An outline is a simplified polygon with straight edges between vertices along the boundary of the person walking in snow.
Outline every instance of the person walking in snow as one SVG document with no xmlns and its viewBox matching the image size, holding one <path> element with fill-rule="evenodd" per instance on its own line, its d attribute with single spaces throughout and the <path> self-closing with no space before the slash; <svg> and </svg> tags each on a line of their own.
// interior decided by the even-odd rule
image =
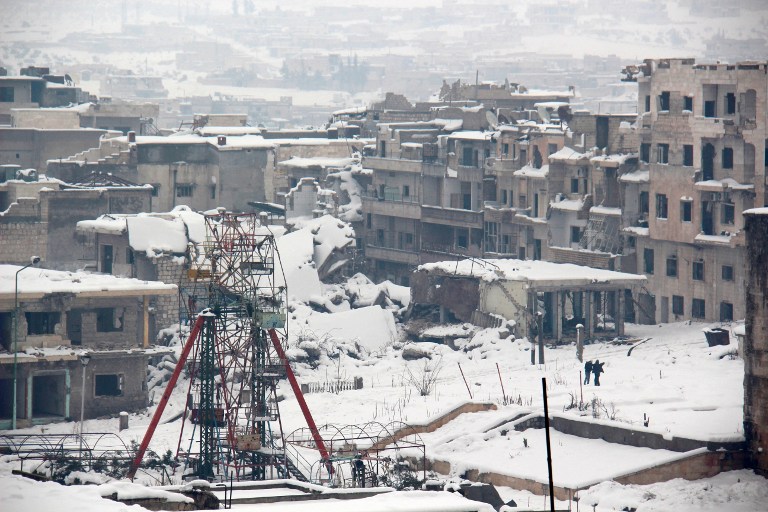
<svg viewBox="0 0 768 512">
<path fill-rule="evenodd" d="M 604 372 L 603 367 L 604 363 L 600 363 L 599 360 L 595 360 L 595 361 L 592 366 L 592 372 L 594 375 L 594 382 L 595 386 L 600 386 L 600 384 L 599 380 L 600 374 Z"/>
<path fill-rule="evenodd" d="M 585 375 L 584 384 L 589 384 L 590 382 L 590 375 L 592 371 L 593 368 L 593 364 L 591 360 L 587 360 L 585 364 L 584 371 L 585 369 Z"/>
</svg>

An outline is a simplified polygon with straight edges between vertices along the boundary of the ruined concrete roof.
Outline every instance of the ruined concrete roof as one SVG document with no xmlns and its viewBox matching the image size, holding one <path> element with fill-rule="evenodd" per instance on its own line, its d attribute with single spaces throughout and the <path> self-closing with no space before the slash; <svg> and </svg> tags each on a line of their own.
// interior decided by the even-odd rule
<svg viewBox="0 0 768 512">
<path fill-rule="evenodd" d="M 69 293 L 84 297 L 105 297 L 155 295 L 167 295 L 177 293 L 177 286 L 155 281 L 145 281 L 137 279 L 118 277 L 110 275 L 81 272 L 72 272 L 42 269 L 31 267 L 18 274 L 18 291 L 19 299 L 27 300 L 41 298 L 47 295 L 57 293 Z M 15 294 L 15 281 L 16 273 L 23 267 L 16 265 L 0 265 L 0 299 L 10 300 Z"/>
<path fill-rule="evenodd" d="M 474 277 L 488 282 L 500 280 L 507 281 L 523 281 L 531 284 L 565 286 L 587 286 L 591 284 L 603 284 L 630 285 L 641 284 L 647 280 L 646 276 L 599 269 L 571 264 L 565 264 L 542 261 L 506 259 L 467 259 L 462 261 L 447 261 L 425 264 L 418 267 L 419 271 L 444 275 L 451 275 L 459 277 Z"/>
</svg>

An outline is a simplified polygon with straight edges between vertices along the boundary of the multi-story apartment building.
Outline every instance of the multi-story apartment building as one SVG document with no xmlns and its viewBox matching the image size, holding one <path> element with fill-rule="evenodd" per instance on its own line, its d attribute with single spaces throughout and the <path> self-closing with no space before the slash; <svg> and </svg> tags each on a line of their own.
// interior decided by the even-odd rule
<svg viewBox="0 0 768 512">
<path fill-rule="evenodd" d="M 766 63 L 712 64 L 697 65 L 693 59 L 648 60 L 641 66 L 630 69 L 628 76 L 638 84 L 638 110 L 639 156 L 641 172 L 646 172 L 647 195 L 636 187 L 644 181 L 641 175 L 636 181 L 624 181 L 626 210 L 632 210 L 633 194 L 639 192 L 635 221 L 624 228 L 626 254 L 635 253 L 637 270 L 648 277 L 647 293 L 639 298 L 657 321 L 665 322 L 685 318 L 726 321 L 745 317 L 743 294 L 745 278 L 743 220 L 741 211 L 766 204 L 766 166 L 768 162 L 766 143 L 768 80 Z"/>
</svg>

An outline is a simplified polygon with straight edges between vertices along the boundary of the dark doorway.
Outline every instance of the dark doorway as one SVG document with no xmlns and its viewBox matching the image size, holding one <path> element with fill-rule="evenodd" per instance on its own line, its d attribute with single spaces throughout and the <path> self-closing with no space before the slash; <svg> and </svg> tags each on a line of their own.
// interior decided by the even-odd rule
<svg viewBox="0 0 768 512">
<path fill-rule="evenodd" d="M 67 336 L 70 340 L 72 345 L 82 345 L 82 310 L 78 309 L 74 309 L 67 312 L 66 331 Z"/>
<path fill-rule="evenodd" d="M 702 149 L 702 175 L 703 180 L 712 180 L 714 175 L 714 164 L 715 150 L 713 145 L 707 142 Z"/>
<path fill-rule="evenodd" d="M 715 114 L 716 106 L 716 102 L 714 101 L 705 101 L 704 104 L 704 116 L 709 118 L 713 118 L 716 117 L 716 112 Z"/>
<path fill-rule="evenodd" d="M 714 230 L 713 215 L 714 205 L 712 201 L 704 201 L 702 204 L 702 233 L 706 235 L 714 235 L 713 228 Z"/>
<path fill-rule="evenodd" d="M 113 245 L 102 245 L 101 270 L 103 273 L 110 274 L 112 273 L 113 255 Z"/>
<path fill-rule="evenodd" d="M 36 417 L 65 416 L 66 388 L 64 374 L 55 374 L 53 375 L 39 375 L 33 377 L 32 397 L 32 416 Z"/>
<path fill-rule="evenodd" d="M 606 117 L 598 117 L 596 125 L 596 146 L 599 148 L 607 148 L 609 139 L 609 119 Z"/>
<path fill-rule="evenodd" d="M 7 419 L 12 418 L 12 411 L 13 405 L 12 401 L 13 393 L 13 381 L 12 377 L 7 379 L 0 379 L 0 419 Z"/>
</svg>

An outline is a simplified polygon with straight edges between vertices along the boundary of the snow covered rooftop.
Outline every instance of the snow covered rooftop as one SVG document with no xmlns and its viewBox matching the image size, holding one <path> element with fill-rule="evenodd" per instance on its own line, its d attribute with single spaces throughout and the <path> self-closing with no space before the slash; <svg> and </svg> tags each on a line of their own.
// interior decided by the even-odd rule
<svg viewBox="0 0 768 512">
<path fill-rule="evenodd" d="M 629 159 L 638 157 L 638 153 L 631 153 L 627 154 L 613 154 L 597 156 L 590 157 L 590 162 L 608 167 L 614 167 L 625 163 Z"/>
<path fill-rule="evenodd" d="M 619 181 L 627 183 L 649 183 L 649 170 L 637 170 L 632 172 L 623 174 L 619 177 Z"/>
<path fill-rule="evenodd" d="M 18 274 L 18 284 L 19 298 L 26 299 L 40 298 L 46 295 L 56 293 L 71 293 L 82 297 L 163 295 L 175 294 L 177 289 L 176 285 L 159 282 L 118 277 L 110 275 L 81 272 L 71 272 L 33 268 L 29 268 Z M 15 265 L 0 265 L 0 297 L 9 298 L 15 294 L 15 282 L 16 272 L 23 267 Z"/>
<path fill-rule="evenodd" d="M 627 285 L 644 283 L 646 280 L 645 276 L 598 269 L 570 264 L 563 264 L 532 260 L 496 259 L 477 260 L 467 259 L 458 262 L 454 261 L 447 261 L 425 264 L 418 267 L 419 270 L 431 273 L 446 274 L 467 277 L 475 277 L 488 281 L 502 280 L 513 281 L 524 281 L 532 284 L 585 285 L 601 283 L 607 283 Z"/>
<path fill-rule="evenodd" d="M 205 221 L 203 215 L 195 212 L 186 206 L 181 205 L 166 213 L 142 213 L 134 215 L 103 215 L 94 220 L 78 221 L 77 226 L 77 232 L 91 232 L 116 235 L 127 233 L 129 238 L 129 246 L 135 251 L 145 252 L 151 258 L 165 253 L 184 254 L 189 242 L 200 243 L 205 240 Z"/>
<path fill-rule="evenodd" d="M 520 169 L 514 172 L 515 176 L 535 178 L 547 178 L 549 170 L 549 165 L 544 165 L 538 169 L 530 165 L 526 165 Z"/>
<path fill-rule="evenodd" d="M 550 203 L 551 208 L 556 210 L 573 211 L 580 211 L 583 207 L 584 204 L 582 200 L 570 200 L 566 199 L 558 202 L 554 202 Z"/>
<path fill-rule="evenodd" d="M 338 168 L 342 168 L 352 164 L 356 161 L 352 158 L 316 157 L 309 158 L 295 157 L 288 160 L 279 161 L 279 165 L 293 168 L 304 169 L 316 166 L 324 168 L 333 167 Z"/>
<path fill-rule="evenodd" d="M 482 140 L 480 141 L 488 140 L 492 137 L 495 132 L 468 131 L 461 131 L 452 133 L 448 136 L 450 139 L 473 140 Z"/>
<path fill-rule="evenodd" d="M 581 153 L 571 148 L 567 147 L 563 147 L 558 151 L 552 154 L 548 157 L 550 162 L 553 161 L 576 161 L 585 160 L 591 157 L 591 152 L 585 153 Z"/>
<path fill-rule="evenodd" d="M 727 189 L 745 191 L 754 190 L 754 184 L 742 184 L 731 178 L 726 178 L 722 180 L 708 180 L 695 183 L 694 186 L 697 190 L 718 192 Z"/>
</svg>

